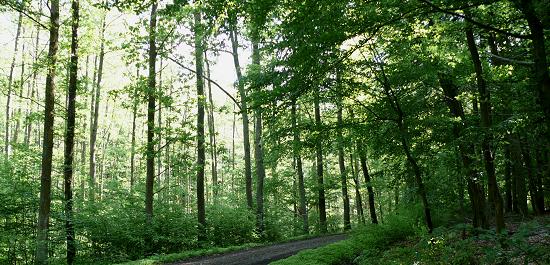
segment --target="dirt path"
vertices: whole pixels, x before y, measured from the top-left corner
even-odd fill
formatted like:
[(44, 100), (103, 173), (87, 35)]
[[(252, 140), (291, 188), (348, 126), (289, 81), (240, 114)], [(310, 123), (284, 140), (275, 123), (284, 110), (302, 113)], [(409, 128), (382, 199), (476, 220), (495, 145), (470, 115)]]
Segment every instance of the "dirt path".
[(333, 235), (305, 240), (291, 242), (239, 251), (223, 254), (219, 254), (210, 256), (194, 258), (189, 260), (183, 261), (176, 263), (172, 263), (172, 265), (253, 265), (264, 265), (277, 260), (286, 258), (295, 254), (301, 250), (315, 248), (346, 239), (346, 235)]

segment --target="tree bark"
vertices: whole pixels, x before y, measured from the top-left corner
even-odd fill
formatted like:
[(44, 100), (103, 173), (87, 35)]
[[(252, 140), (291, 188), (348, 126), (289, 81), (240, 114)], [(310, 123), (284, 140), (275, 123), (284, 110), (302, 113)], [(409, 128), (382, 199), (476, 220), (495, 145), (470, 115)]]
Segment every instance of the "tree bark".
[(490, 132), (491, 122), (491, 112), (490, 93), (486, 86), (485, 80), (483, 76), (483, 71), (482, 66), (471, 26), (467, 26), (466, 30), (467, 44), (469, 49), (475, 72), (480, 102), (481, 126), (485, 132), (484, 138), (482, 141), (482, 146), (485, 168), (487, 174), (488, 182), (489, 197), (493, 199), (493, 206), (495, 211), (496, 227), (497, 233), (500, 233), (505, 227), (503, 213), (503, 203), (496, 178), (493, 154), (491, 148), (491, 144), (492, 136)]
[(145, 236), (145, 241), (147, 252), (153, 251), (153, 243), (152, 245), (153, 232), (151, 228), (153, 216), (153, 205), (155, 170), (155, 144), (154, 140), (156, 100), (156, 71), (157, 49), (156, 45), (157, 23), (157, 1), (153, 1), (151, 8), (149, 30), (149, 37), (148, 42), (149, 46), (148, 57), (148, 65), (147, 100), (147, 135), (146, 158), (145, 211), (146, 215), (146, 222), (148, 229)]
[(367, 163), (367, 156), (365, 151), (360, 145), (358, 141), (357, 143), (357, 148), (359, 156), (362, 171), (364, 176), (365, 182), (366, 188), (367, 186), (368, 197), (369, 209), (371, 218), (371, 222), (374, 224), (378, 224), (378, 221), (376, 213), (375, 200), (375, 196), (372, 185)]
[(74, 263), (76, 255), (75, 233), (73, 225), (73, 193), (72, 189), (73, 181), (74, 143), (75, 133), (76, 107), (78, 68), (78, 38), (79, 16), (79, 0), (73, 0), (71, 5), (72, 15), (71, 55), (70, 57), (68, 95), (67, 120), (65, 136), (64, 155), (64, 179), (65, 211), (66, 223), (65, 221), (66, 232), (67, 254), (66, 253), (67, 263), (70, 265)]
[(317, 135), (315, 146), (316, 152), (316, 164), (318, 192), (319, 223), (319, 229), (321, 234), (327, 233), (327, 218), (326, 211), (325, 190), (324, 186), (323, 165), (323, 152), (322, 148), (321, 127), (322, 127), (319, 97), (319, 91), (315, 90), (315, 100), (314, 104), (316, 133)]
[(239, 45), (238, 40), (238, 36), (236, 28), (236, 18), (234, 18), (235, 21), (230, 31), (230, 35), (232, 46), (232, 52), (235, 69), (237, 77), (239, 95), (241, 99), (241, 109), (243, 133), (244, 161), (244, 168), (246, 187), (246, 199), (248, 208), (253, 209), (252, 182), (251, 155), (250, 145), (249, 126), (247, 95), (245, 88), (244, 79), (243, 81), (242, 76), (241, 69), (238, 54), (238, 49)]
[(353, 154), (353, 153), (354, 152), (350, 153), (350, 163), (352, 170), (352, 174), (355, 186), (355, 197), (356, 209), (358, 218), (358, 222), (364, 225), (365, 223), (364, 213), (363, 208), (363, 202), (360, 190), (360, 183), (358, 175), (358, 162), (356, 158)]
[(344, 230), (348, 230), (351, 229), (350, 212), (350, 203), (347, 184), (347, 172), (345, 166), (344, 142), (343, 133), (343, 126), (342, 101), (340, 97), (338, 104), (337, 116), (338, 129), (337, 133), (338, 143), (338, 157), (340, 173), (342, 194), (344, 213), (343, 212), (344, 222)]
[(306, 194), (305, 190), (303, 168), (301, 154), (301, 147), (300, 132), (297, 126), (297, 110), (296, 101), (294, 100), (292, 104), (291, 113), (292, 124), (293, 132), (293, 150), (294, 158), (296, 165), (296, 174), (298, 181), (299, 205), (299, 214), (303, 222), (302, 231), (305, 235), (309, 233), (309, 228), (307, 208), (306, 201)]
[(95, 201), (96, 179), (96, 147), (97, 135), (99, 116), (99, 107), (101, 92), (101, 84), (103, 72), (103, 68), (105, 52), (105, 40), (104, 35), (106, 27), (106, 18), (104, 14), (103, 18), (100, 35), (101, 41), (100, 47), (99, 62), (96, 74), (98, 79), (95, 82), (95, 93), (93, 99), (93, 112), (91, 125), (90, 138), (89, 174), (90, 182), (90, 200)]
[(54, 122), (55, 90), (55, 80), (59, 33), (59, 0), (50, 0), (50, 29), (48, 59), (48, 67), (46, 79), (44, 113), (43, 147), (42, 151), (41, 174), (40, 197), (37, 236), (36, 254), (35, 258), (36, 264), (48, 264), (48, 240), (49, 220), (51, 200), (51, 180), (53, 152)]
[[(19, 101), (21, 101), (23, 97), (23, 88), (25, 80), (25, 43), (22, 44), (21, 55), (21, 67), (19, 89), (18, 93), (19, 91), (18, 98), (19, 96)], [(17, 107), (15, 111), (15, 115), (14, 116), (16, 120), (16, 124), (14, 130), (13, 135), (11, 140), (13, 144), (17, 144), (19, 139), (19, 133), (21, 125), (21, 102), (18, 102)], [(21, 34), (24, 34), (24, 29), (21, 30)]]
[(196, 131), (197, 135), (197, 160), (196, 164), (197, 170), (196, 180), (197, 207), (199, 228), (198, 233), (198, 238), (199, 244), (203, 244), (206, 239), (206, 225), (205, 202), (205, 192), (204, 188), (205, 176), (205, 128), (204, 124), (205, 108), (205, 103), (206, 103), (204, 90), (203, 67), (204, 58), (203, 57), (203, 48), (204, 32), (201, 17), (201, 12), (198, 10), (194, 10), (194, 25), (193, 29), (195, 36), (195, 61), (197, 100), (197, 127)]
[[(38, 61), (39, 51), (40, 31), (41, 28), (38, 24), (36, 27), (36, 33), (34, 51), (34, 62), (35, 66)], [(28, 119), (28, 120), (26, 128), (25, 141), (25, 145), (28, 146), (30, 145), (32, 130), (33, 121), (29, 119)], [(37, 71), (33, 69), (31, 92), (30, 99), (34, 99), (36, 91), (36, 87), (37, 77), (38, 71)], [(30, 108), (29, 112), (29, 115), (26, 116), (29, 118), (30, 114), (34, 111), (34, 104), (28, 107)], [(43, 12), (42, 11), (42, 2), (40, 2), (39, 7), (39, 13)]]
[(10, 70), (8, 78), (8, 88), (6, 104), (6, 110), (5, 114), (6, 120), (5, 124), (4, 147), (4, 152), (7, 160), (9, 156), (10, 152), (10, 121), (11, 95), (13, 91), (13, 79), (15, 64), (19, 46), (19, 39), (21, 34), (22, 26), (22, 16), (24, 15), (20, 11), (19, 14), (17, 25), (14, 48), (14, 53), (10, 67)]
[(135, 183), (135, 157), (136, 135), (136, 120), (137, 116), (138, 98), (138, 87), (140, 84), (140, 76), (139, 65), (136, 65), (137, 70), (136, 73), (136, 83), (135, 87), (133, 91), (132, 100), (132, 127), (131, 138), (130, 171), (130, 188), (132, 189)]
[[(219, 190), (217, 162), (217, 152), (216, 135), (214, 115), (214, 103), (212, 93), (212, 85), (210, 81), (208, 83), (208, 119), (207, 119), (209, 134), (210, 149), (211, 165), (212, 183), (213, 197), (213, 201), (217, 203), (217, 199)], [(204, 53), (205, 59), (206, 71), (208, 80), (211, 80), (210, 64), (206, 55), (206, 50)]]
[[(263, 236), (265, 228), (264, 221), (264, 184), (265, 176), (264, 153), (263, 148), (264, 148), (262, 132), (263, 128), (262, 122), (263, 122), (261, 106), (257, 106), (254, 110), (255, 122), (255, 132), (254, 139), (255, 151), (254, 149), (257, 182), (256, 180), (256, 212), (257, 222), (256, 224), (258, 232)], [(260, 53), (258, 41), (258, 37), (254, 36), (252, 39), (252, 64), (255, 65), (260, 66)], [(255, 88), (259, 91), (261, 88)]]

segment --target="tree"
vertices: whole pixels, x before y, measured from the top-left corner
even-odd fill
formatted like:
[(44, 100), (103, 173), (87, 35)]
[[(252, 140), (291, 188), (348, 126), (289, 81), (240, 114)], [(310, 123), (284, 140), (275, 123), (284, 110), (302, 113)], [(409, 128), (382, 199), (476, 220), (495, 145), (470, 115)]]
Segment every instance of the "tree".
[(322, 124), (321, 119), (321, 115), (319, 99), (319, 91), (315, 90), (314, 101), (315, 123), (317, 136), (315, 142), (316, 166), (318, 197), (319, 220), (320, 228), (319, 226), (320, 233), (327, 233), (327, 220), (326, 209), (325, 194), (323, 168), (323, 153), (321, 137), (321, 128)]
[(296, 165), (296, 176), (298, 180), (299, 206), (299, 214), (302, 218), (303, 226), (303, 234), (309, 234), (309, 228), (307, 208), (306, 193), (305, 189), (303, 168), (302, 161), (301, 152), (301, 148), (300, 131), (298, 127), (297, 120), (297, 104), (295, 100), (292, 102), (291, 113), (293, 136), (293, 152), (294, 158)]
[[(106, 16), (104, 13), (102, 20), (101, 32), (100, 33), (101, 39), (99, 55), (99, 63), (97, 67), (97, 70), (94, 75), (95, 89), (92, 93), (96, 92), (95, 93), (92, 98), (93, 111), (91, 117), (90, 130), (89, 167), (89, 175), (90, 181), (89, 185), (90, 191), (90, 198), (95, 201), (96, 181), (96, 148), (97, 134), (99, 119), (99, 106), (100, 102), (103, 71), (105, 52), (105, 35), (104, 37), (106, 26)], [(95, 79), (97, 75), (97, 80)]]
[(240, 109), (242, 117), (243, 138), (244, 158), (244, 168), (246, 188), (245, 187), (247, 205), (249, 209), (253, 209), (252, 188), (252, 179), (251, 158), (249, 128), (248, 105), (247, 93), (246, 92), (240, 64), (238, 51), (239, 47), (237, 25), (237, 19), (236, 14), (232, 13), (229, 17), (230, 18), (229, 27), (230, 25), (229, 34), (231, 41), (232, 53), (235, 70), (237, 77), (238, 92), (240, 97)]
[(206, 225), (205, 202), (205, 191), (204, 187), (205, 177), (205, 126), (204, 121), (206, 100), (204, 90), (203, 67), (204, 58), (203, 57), (203, 45), (204, 31), (202, 23), (200, 8), (197, 1), (193, 14), (194, 21), (193, 30), (195, 42), (195, 66), (196, 78), (197, 100), (197, 125), (196, 129), (197, 153), (196, 171), (197, 169), (196, 182), (197, 201), (198, 233), (198, 241), (203, 244), (206, 239)]
[(72, 15), (71, 55), (69, 69), (69, 77), (67, 115), (67, 121), (65, 134), (64, 167), (65, 208), (66, 222), (67, 258), (67, 264), (73, 264), (75, 260), (76, 252), (75, 233), (73, 223), (73, 174), (75, 131), (77, 86), (78, 80), (78, 38), (79, 16), (79, 0), (73, 0), (71, 5)]
[(345, 165), (344, 143), (343, 130), (344, 125), (343, 120), (343, 105), (341, 95), (338, 95), (339, 97), (337, 104), (337, 116), (338, 130), (337, 134), (338, 142), (338, 157), (340, 173), (342, 190), (342, 194), (344, 214), (344, 230), (348, 230), (351, 229), (350, 216), (350, 203), (347, 185), (347, 173)]
[(497, 233), (500, 233), (505, 227), (503, 215), (503, 207), (502, 198), (497, 184), (495, 172), (494, 159), (490, 144), (492, 137), (490, 132), (491, 122), (491, 110), (490, 93), (486, 86), (485, 80), (483, 76), (482, 64), (479, 58), (479, 54), (476, 46), (472, 28), (469, 25), (466, 29), (466, 34), (468, 47), (474, 67), (477, 82), (480, 104), (481, 122), (481, 126), (484, 130), (485, 135), (482, 144), (483, 156), (485, 164), (485, 169), (487, 174), (489, 194), (489, 201), (494, 203), (496, 223), (497, 227), (496, 228)]
[(149, 46), (148, 55), (148, 64), (149, 68), (147, 84), (147, 129), (146, 163), (145, 209), (147, 226), (149, 230), (145, 237), (148, 251), (152, 251), (152, 231), (150, 228), (152, 224), (153, 214), (153, 193), (155, 173), (155, 145), (154, 140), (155, 126), (156, 94), (156, 71), (157, 49), (156, 43), (157, 25), (157, 1), (152, 1), (149, 25), (149, 37), (148, 42)]
[(13, 78), (16, 59), (19, 47), (19, 40), (21, 32), (21, 26), (23, 18), (22, 12), (19, 12), (15, 40), (14, 50), (14, 54), (11, 62), (9, 74), (8, 79), (8, 89), (6, 103), (6, 110), (5, 114), (6, 120), (5, 126), (4, 145), (4, 150), (6, 158), (8, 158), (10, 153), (10, 140), (11, 142), (10, 133), (10, 117), (11, 97), (13, 89)]
[(49, 221), (51, 201), (51, 181), (52, 169), (54, 130), (55, 81), (59, 33), (59, 0), (50, 0), (50, 28), (48, 58), (48, 68), (46, 79), (45, 95), (44, 114), (44, 126), (41, 170), (40, 199), (37, 235), (36, 254), (35, 259), (37, 264), (48, 264), (48, 239)]

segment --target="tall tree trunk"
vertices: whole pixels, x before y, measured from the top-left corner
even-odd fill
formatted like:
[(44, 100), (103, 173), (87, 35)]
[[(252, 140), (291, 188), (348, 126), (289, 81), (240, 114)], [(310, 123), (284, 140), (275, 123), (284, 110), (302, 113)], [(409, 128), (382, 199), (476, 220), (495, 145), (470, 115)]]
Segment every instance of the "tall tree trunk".
[(358, 141), (357, 143), (357, 148), (360, 162), (365, 181), (365, 184), (367, 188), (368, 196), (369, 209), (371, 218), (371, 222), (374, 224), (378, 224), (378, 221), (376, 213), (375, 200), (375, 196), (372, 185), (367, 163), (367, 156), (365, 151), (360, 145)]
[[(41, 29), (40, 25), (36, 25), (36, 31), (34, 51), (34, 64), (32, 65), (36, 65), (38, 61), (39, 52), (39, 48), (40, 34)], [(31, 94), (30, 96), (31, 100), (34, 99), (36, 91), (36, 87), (37, 77), (38, 71), (33, 67), (32, 81)], [(28, 119), (28, 121), (26, 129), (25, 145), (28, 146), (30, 145), (30, 141), (32, 132), (32, 124), (33, 124), (32, 120)], [(29, 108), (29, 114), (26, 116), (29, 118), (31, 114), (34, 110), (34, 104), (32, 104)], [(42, 2), (40, 2), (39, 5), (39, 13), (43, 12), (42, 11)]]
[(194, 10), (194, 25), (193, 29), (195, 36), (195, 64), (196, 78), (197, 100), (197, 163), (196, 161), (197, 173), (196, 177), (197, 185), (196, 189), (197, 199), (197, 213), (199, 226), (198, 233), (198, 238), (199, 244), (203, 244), (206, 239), (206, 225), (205, 202), (205, 191), (204, 187), (205, 177), (205, 127), (204, 129), (205, 103), (204, 83), (203, 74), (203, 64), (204, 60), (203, 55), (203, 44), (204, 32), (202, 23), (200, 10)]
[(15, 39), (14, 52), (12, 60), (10, 67), (10, 70), (8, 78), (8, 88), (6, 104), (6, 110), (5, 114), (6, 120), (5, 124), (4, 147), (4, 152), (7, 160), (9, 156), (10, 152), (10, 117), (11, 99), (11, 95), (13, 91), (13, 79), (15, 64), (19, 46), (19, 39), (21, 34), (22, 26), (22, 19), (23, 13), (19, 12), (16, 34)]
[(363, 202), (360, 190), (360, 183), (357, 170), (358, 170), (358, 162), (356, 158), (351, 151), (350, 156), (350, 163), (352, 170), (352, 174), (354, 182), (355, 190), (355, 197), (356, 209), (358, 218), (358, 222), (365, 225), (365, 221), (363, 207)]
[(537, 196), (539, 192), (536, 185), (537, 181), (536, 179), (537, 175), (535, 174), (532, 160), (530, 151), (531, 149), (525, 138), (520, 138), (521, 149), (524, 166), (527, 172), (528, 185), (530, 197), (530, 202), (533, 210), (535, 214), (540, 215), (544, 213), (544, 208), (541, 209), (537, 203)]
[[(430, 234), (433, 230), (433, 225), (431, 215), (431, 211), (429, 202), (427, 198), (427, 193), (423, 182), (422, 171), (416, 159), (413, 155), (409, 142), (409, 133), (405, 121), (405, 114), (402, 109), (399, 100), (395, 94), (387, 77), (384, 70), (383, 64), (379, 64), (382, 78), (381, 83), (384, 89), (384, 93), (388, 99), (393, 110), (397, 114), (396, 121), (399, 134), (399, 139), (407, 159), (413, 170), (417, 187), (417, 191), (423, 205), (425, 221)], [(383, 215), (380, 210), (380, 215)]]
[[(210, 149), (211, 165), (212, 183), (213, 197), (213, 201), (216, 202), (217, 200), (219, 189), (218, 181), (217, 156), (216, 132), (215, 128), (214, 111), (214, 103), (212, 95), (212, 83), (209, 81), (208, 84), (208, 119), (207, 119), (209, 134)], [(207, 57), (206, 50), (204, 53), (205, 59), (206, 70), (208, 81), (211, 80), (210, 64)]]
[(145, 236), (145, 241), (147, 252), (150, 253), (153, 249), (152, 239), (153, 237), (153, 232), (151, 228), (153, 216), (153, 198), (154, 194), (153, 190), (154, 186), (155, 170), (155, 147), (154, 142), (155, 120), (156, 98), (156, 71), (157, 49), (156, 45), (157, 23), (157, 1), (153, 1), (151, 8), (149, 30), (149, 38), (148, 67), (147, 98), (148, 103), (147, 108), (147, 135), (146, 158), (145, 211), (146, 217), (146, 222), (148, 229)]
[(106, 18), (104, 14), (102, 23), (100, 36), (101, 40), (100, 49), (99, 60), (99, 64), (96, 72), (97, 78), (95, 82), (95, 93), (93, 99), (93, 112), (91, 125), (90, 138), (89, 175), (90, 187), (90, 198), (93, 202), (95, 200), (96, 180), (96, 147), (97, 135), (99, 116), (99, 107), (101, 92), (101, 84), (103, 72), (103, 68), (105, 52), (105, 40), (104, 35), (106, 27)]
[[(546, 184), (544, 180), (545, 166), (546, 164), (544, 160), (544, 154), (543, 154), (546, 150), (537, 149), (536, 152), (536, 158), (535, 156), (537, 166), (536, 169), (536, 181), (537, 179), (536, 185), (538, 189), (538, 193), (535, 200), (536, 200), (537, 206), (545, 211), (545, 195), (544, 197), (545, 192), (544, 188), (548, 188), (550, 185)], [(548, 181), (550, 181), (550, 178), (547, 178)]]
[(253, 209), (252, 182), (251, 155), (249, 135), (249, 125), (247, 95), (245, 88), (244, 79), (243, 81), (242, 76), (238, 53), (239, 44), (238, 41), (238, 36), (236, 26), (236, 16), (234, 22), (230, 31), (230, 35), (232, 46), (232, 52), (235, 69), (237, 77), (239, 95), (241, 99), (241, 109), (243, 133), (244, 161), (244, 165), (246, 188), (246, 199), (248, 208)]
[(511, 144), (507, 143), (504, 148), (504, 167), (505, 189), (505, 196), (504, 207), (505, 211), (509, 213), (512, 212), (512, 182), (511, 184), (512, 178), (512, 167), (511, 158), (510, 145)]
[[(158, 108), (157, 123), (158, 141), (156, 150), (155, 154), (157, 159), (157, 171), (156, 175), (158, 188), (162, 186), (162, 177), (163, 173), (162, 168), (162, 147), (163, 149), (162, 142), (162, 108), (163, 108), (161, 99), (157, 101)], [(163, 63), (162, 56), (160, 59), (158, 83), (158, 89), (156, 90), (160, 94), (163, 90), (162, 83)], [(159, 199), (161, 199), (161, 195), (162, 194), (158, 193)], [(162, 97), (159, 95), (160, 98)]]
[(236, 123), (236, 111), (235, 113), (236, 108), (236, 104), (234, 102), (233, 107), (233, 113), (232, 132), (232, 142), (231, 161), (232, 172), (231, 175), (231, 190), (234, 191), (234, 185), (235, 165), (235, 143)]
[(526, 171), (523, 163), (521, 146), (519, 138), (517, 134), (515, 134), (510, 136), (511, 152), (512, 169), (513, 187), (513, 211), (521, 214), (527, 217), (528, 213), (527, 194), (525, 178)]
[(59, 0), (50, 0), (50, 29), (48, 59), (48, 67), (46, 79), (44, 113), (43, 147), (42, 152), (41, 175), (40, 198), (38, 222), (37, 235), (36, 256), (35, 257), (36, 264), (48, 264), (48, 240), (49, 220), (51, 200), (51, 181), (53, 150), (54, 124), (55, 88), (55, 80), (59, 33)]
[[(479, 182), (480, 176), (474, 165), (475, 149), (473, 144), (469, 144), (459, 141), (458, 148), (464, 171), (467, 182), (468, 192), (474, 217), (473, 220), (473, 227), (479, 227), (488, 228), (487, 218), (485, 213), (486, 205), (485, 195), (483, 191), (482, 183)], [(453, 130), (454, 137), (457, 139), (461, 137), (464, 129), (464, 124), (467, 122), (462, 105), (457, 99), (458, 93), (458, 88), (453, 84), (451, 78), (441, 73), (439, 75), (439, 83), (443, 90), (445, 97), (445, 101), (453, 118), (461, 118), (461, 125), (455, 124)]]
[(319, 90), (315, 90), (315, 100), (314, 104), (315, 112), (315, 124), (317, 136), (315, 146), (316, 144), (316, 165), (318, 197), (319, 219), (319, 229), (321, 234), (327, 233), (327, 220), (326, 209), (325, 192), (323, 170), (323, 154), (322, 145), (321, 130), (322, 128), (320, 107), (319, 98)]
[(479, 97), (480, 100), (481, 126), (485, 132), (484, 138), (482, 141), (482, 146), (485, 168), (487, 174), (489, 195), (493, 198), (493, 206), (495, 211), (496, 227), (497, 233), (500, 233), (505, 227), (503, 213), (503, 203), (496, 178), (493, 154), (491, 148), (491, 144), (492, 136), (489, 130), (491, 126), (491, 112), (490, 93), (486, 86), (485, 80), (483, 76), (483, 71), (475, 41), (472, 28), (467, 25), (466, 32), (467, 42), (476, 75)]
[(544, 27), (535, 10), (536, 1), (530, 0), (514, 0), (527, 21), (528, 26), (531, 34), (533, 59), (534, 59), (534, 78), (535, 84), (538, 94), (538, 101), (542, 108), (545, 115), (547, 127), (546, 135), (550, 137), (550, 78), (548, 70), (547, 53), (547, 49), (545, 45), (545, 38)]
[(137, 112), (138, 98), (137, 100), (138, 94), (138, 88), (140, 81), (139, 65), (136, 65), (137, 70), (136, 75), (136, 85), (133, 91), (132, 100), (132, 125), (131, 140), (130, 175), (130, 188), (132, 189), (134, 185), (135, 181), (135, 157), (136, 135), (136, 122)]
[[(21, 101), (23, 97), (23, 90), (25, 79), (25, 43), (22, 44), (21, 55), (21, 67), (19, 89), (19, 95), (18, 93), (19, 100), (14, 116), (16, 120), (16, 123), (13, 134), (12, 141), (13, 145), (18, 143), (20, 127), (21, 127)], [(24, 29), (21, 30), (21, 34), (24, 34)]]
[(340, 173), (342, 194), (344, 213), (343, 212), (344, 220), (344, 230), (348, 230), (351, 229), (350, 214), (350, 202), (348, 193), (347, 180), (347, 172), (345, 166), (344, 142), (343, 133), (343, 120), (342, 99), (340, 98), (338, 102), (337, 118), (338, 128), (338, 157)]
[(296, 174), (298, 181), (299, 205), (299, 213), (302, 219), (303, 223), (303, 234), (309, 234), (309, 228), (305, 189), (303, 169), (301, 154), (301, 147), (300, 132), (297, 126), (297, 121), (296, 100), (294, 100), (292, 104), (291, 114), (293, 133), (293, 150), (294, 158), (296, 165)]
[[(263, 128), (262, 121), (262, 110), (261, 106), (257, 106), (254, 110), (255, 122), (255, 133), (254, 137), (255, 153), (254, 152), (255, 157), (256, 175), (257, 179), (256, 184), (256, 203), (257, 229), (260, 234), (263, 235), (265, 227), (264, 226), (264, 184), (265, 176), (264, 153), (264, 146), (262, 132)], [(257, 32), (252, 39), (252, 64), (260, 66), (260, 53)], [(259, 91), (261, 88), (255, 88)]]
[(75, 259), (76, 254), (75, 233), (73, 225), (73, 193), (72, 189), (73, 177), (74, 147), (76, 111), (76, 105), (78, 69), (78, 38), (79, 16), (79, 0), (73, 0), (71, 5), (72, 13), (71, 57), (70, 55), (68, 95), (67, 116), (67, 120), (65, 136), (64, 155), (64, 176), (65, 214), (66, 220), (65, 224), (66, 230), (67, 256), (67, 264), (72, 265)]

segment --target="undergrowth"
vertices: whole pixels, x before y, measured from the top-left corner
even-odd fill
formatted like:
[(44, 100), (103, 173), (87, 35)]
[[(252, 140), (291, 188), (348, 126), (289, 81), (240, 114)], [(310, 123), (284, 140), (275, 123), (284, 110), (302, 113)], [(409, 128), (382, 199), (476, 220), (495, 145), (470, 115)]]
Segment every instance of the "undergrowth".
[(448, 264), (464, 265), (489, 264), (550, 264), (550, 216), (538, 217), (528, 222), (518, 223), (510, 223), (510, 233), (498, 235), (492, 230), (486, 230), (474, 229), (471, 225), (459, 224), (448, 227), (438, 227), (430, 234), (426, 232), (413, 211), (401, 212), (386, 218), (384, 224), (366, 226), (355, 230), (349, 239), (319, 248), (301, 251), (297, 255), (272, 263), (276, 265), (323, 265), (344, 264), (373, 265), (412, 264), (417, 265)]

